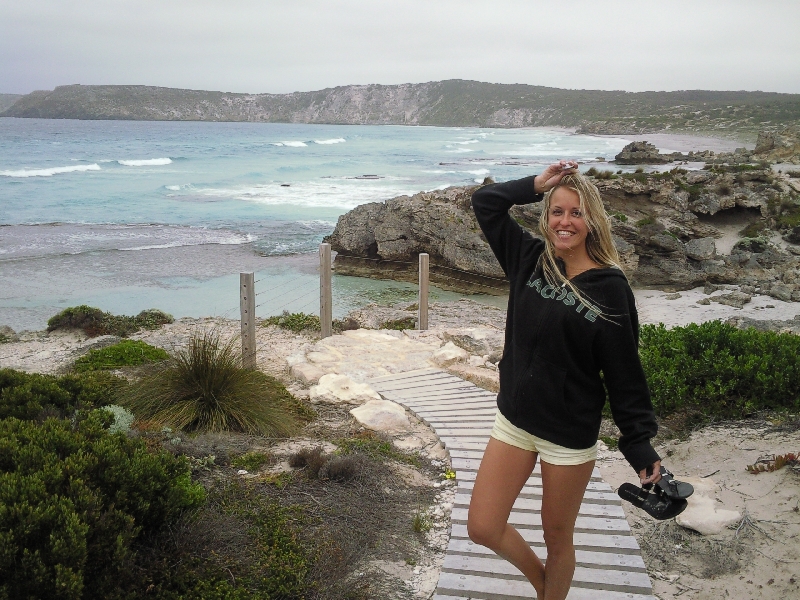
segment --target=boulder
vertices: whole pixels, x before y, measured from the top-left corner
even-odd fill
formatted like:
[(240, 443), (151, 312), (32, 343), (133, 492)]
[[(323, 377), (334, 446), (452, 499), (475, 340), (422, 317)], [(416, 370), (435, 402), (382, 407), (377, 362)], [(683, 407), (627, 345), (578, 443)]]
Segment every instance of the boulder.
[(665, 233), (660, 233), (650, 237), (649, 241), (649, 245), (661, 251), (672, 252), (678, 252), (683, 253), (685, 250), (684, 245), (681, 241), (674, 237)]
[(793, 286), (779, 283), (775, 283), (770, 286), (768, 293), (769, 296), (779, 300), (787, 302), (792, 301), (792, 295), (794, 291)]
[(704, 238), (689, 240), (685, 245), (686, 256), (697, 261), (713, 259), (716, 253), (716, 247), (714, 238), (708, 237)]
[(456, 346), (451, 340), (433, 353), (431, 359), (434, 363), (442, 367), (446, 367), (458, 362), (463, 362), (467, 360), (470, 354), (465, 350)]
[(686, 477), (676, 477), (676, 479), (689, 483), (694, 487), (694, 493), (688, 499), (688, 505), (684, 512), (675, 518), (677, 524), (706, 536), (719, 534), (728, 526), (740, 520), (742, 515), (737, 511), (721, 508), (719, 503), (716, 499), (716, 493), (719, 489), (718, 485), (712, 480), (708, 478)]
[(800, 128), (794, 126), (790, 126), (781, 130), (773, 131), (763, 131), (759, 133), (753, 155), (754, 158), (775, 162), (787, 162), (796, 164), (800, 164)]
[(452, 342), (457, 346), (465, 350), (471, 354), (482, 356), (488, 355), (490, 361), (497, 362), (502, 355), (504, 344), (505, 336), (504, 332), (491, 328), (460, 328), (444, 330), (443, 338), (445, 341)]
[(625, 146), (619, 154), (615, 158), (615, 163), (632, 165), (639, 164), (664, 164), (672, 161), (672, 156), (663, 156), (653, 144), (645, 141), (638, 142), (632, 142)]
[(737, 308), (743, 308), (743, 305), (751, 301), (751, 296), (745, 293), (738, 291), (733, 291), (729, 293), (710, 298), (711, 301)]
[(357, 421), (365, 427), (374, 431), (389, 432), (403, 432), (411, 430), (411, 424), (402, 407), (395, 403), (390, 401), (377, 399), (378, 400), (370, 400), (361, 406), (353, 409), (350, 412)]
[(306, 362), (302, 362), (293, 365), (290, 369), (290, 375), (306, 385), (317, 384), (320, 378), (325, 375), (325, 372), (317, 366)]
[(309, 397), (312, 402), (324, 402), (336, 404), (342, 403), (361, 404), (374, 400), (380, 400), (380, 395), (368, 385), (363, 383), (357, 383), (345, 375), (331, 373), (323, 376), (319, 379), (319, 383), (310, 389)]

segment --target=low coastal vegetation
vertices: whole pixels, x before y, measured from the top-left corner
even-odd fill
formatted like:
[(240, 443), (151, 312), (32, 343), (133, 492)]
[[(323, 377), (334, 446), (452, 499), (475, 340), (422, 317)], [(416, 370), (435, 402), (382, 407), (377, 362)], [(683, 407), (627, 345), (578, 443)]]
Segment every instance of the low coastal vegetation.
[(48, 320), (48, 332), (63, 329), (81, 329), (88, 337), (94, 337), (102, 335), (115, 335), (121, 337), (126, 337), (143, 329), (153, 330), (174, 321), (173, 316), (156, 309), (144, 310), (135, 316), (115, 315), (86, 305), (67, 308)]
[[(359, 600), (392, 595), (378, 580), (358, 575), (369, 550), (409, 565), (419, 557), (405, 536), (423, 536), (431, 529), (433, 517), (426, 511), (432, 492), (402, 485), (389, 464), (430, 472), (431, 466), (418, 455), (399, 451), (388, 438), (347, 425), (329, 426), (338, 419), (349, 424), (347, 407), (318, 405), (322, 419), (267, 374), (241, 369), (233, 345), (212, 332), (194, 337), (183, 351), (164, 360), (162, 354), (126, 379), (110, 373), (101, 365), (133, 362), (126, 351), (92, 355), (91, 367), (60, 377), (0, 369), (0, 502), (10, 510), (0, 511), (0, 598), (39, 597), (74, 599), (155, 597), (173, 600), (222, 600), (291, 598)], [(764, 410), (796, 412), (800, 407), (800, 337), (711, 322), (683, 327), (641, 326), (641, 355), (658, 417), (674, 434), (711, 421), (745, 417)], [(270, 445), (305, 424), (310, 441), (288, 454), (289, 470), (274, 468), (281, 460)], [(604, 435), (603, 441), (613, 449), (617, 438)], [(152, 347), (132, 345), (142, 355)]]
[(640, 336), (640, 354), (657, 415), (662, 419), (683, 420), (683, 427), (719, 420), (744, 418), (762, 410), (800, 410), (800, 364), (796, 358), (800, 353), (800, 337), (792, 334), (738, 328), (718, 321), (668, 329), (662, 325), (642, 325)]
[(163, 349), (152, 346), (142, 341), (126, 339), (108, 347), (92, 350), (75, 361), (73, 369), (77, 372), (117, 369), (124, 367), (137, 366), (169, 359), (168, 354)]

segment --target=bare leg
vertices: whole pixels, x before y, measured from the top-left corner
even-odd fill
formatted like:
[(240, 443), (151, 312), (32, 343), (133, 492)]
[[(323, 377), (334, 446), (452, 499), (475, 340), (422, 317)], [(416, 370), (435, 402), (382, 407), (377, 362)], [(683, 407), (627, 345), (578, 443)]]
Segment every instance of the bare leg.
[(524, 484), (533, 470), (538, 454), (515, 447), (490, 437), (477, 475), (471, 499), (468, 517), (468, 532), (471, 540), (478, 544), (486, 546), (511, 563), (525, 575), (536, 590), (537, 598), (544, 598), (545, 586), (545, 569), (543, 564), (517, 530), (507, 523), (512, 507)]
[(545, 572), (545, 593), (542, 600), (564, 600), (568, 594), (575, 568), (575, 552), (573, 542), (573, 533), (580, 506), (594, 466), (594, 460), (583, 464), (571, 466), (553, 465), (542, 462), (543, 497), (541, 512), (544, 538), (547, 549), (547, 558)]

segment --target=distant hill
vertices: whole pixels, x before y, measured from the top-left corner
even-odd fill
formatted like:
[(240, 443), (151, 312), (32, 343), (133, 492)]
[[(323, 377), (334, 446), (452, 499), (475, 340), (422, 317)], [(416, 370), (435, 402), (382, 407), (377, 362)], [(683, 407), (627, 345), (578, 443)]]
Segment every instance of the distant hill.
[(23, 95), (13, 94), (0, 94), (0, 113), (1, 113), (9, 108), (18, 100), (23, 97)]
[(497, 84), (460, 80), (449, 80), (422, 84), (380, 85), (355, 85), (287, 94), (245, 94), (140, 86), (61, 86), (52, 91), (35, 91), (19, 100), (1, 116), (48, 118), (281, 122), (345, 124), (388, 124), (498, 127), (552, 126), (575, 127), (584, 133), (627, 134), (672, 130), (725, 133), (742, 133), (800, 122), (800, 95), (763, 92), (723, 91), (632, 92), (591, 90), (570, 90), (518, 84)]

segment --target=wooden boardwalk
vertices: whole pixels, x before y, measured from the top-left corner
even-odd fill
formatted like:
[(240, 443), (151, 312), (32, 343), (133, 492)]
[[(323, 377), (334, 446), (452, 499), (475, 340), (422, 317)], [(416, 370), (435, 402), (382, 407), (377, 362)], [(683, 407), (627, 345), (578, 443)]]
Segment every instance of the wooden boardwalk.
[[(510, 600), (535, 597), (534, 589), (517, 569), (488, 549), (470, 542), (466, 529), (469, 501), (476, 474), (493, 424), (496, 407), (495, 394), (438, 369), (424, 369), (368, 380), (369, 384), (385, 398), (401, 404), (432, 428), (449, 452), (457, 484), (453, 510), (451, 536), (433, 600), (463, 600), (467, 599)], [(636, 541), (625, 518), (620, 499), (595, 468), (577, 519), (574, 538), (577, 557), (577, 567), (568, 600), (656, 600)], [(546, 560), (540, 516), (542, 484), (538, 463), (513, 508), (510, 519), (540, 557)]]

